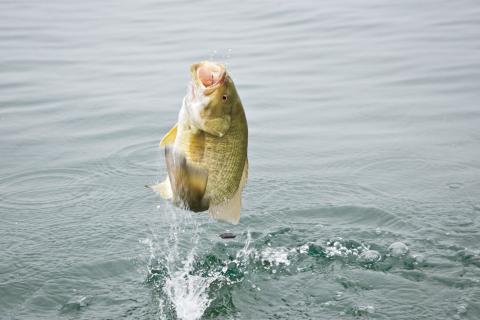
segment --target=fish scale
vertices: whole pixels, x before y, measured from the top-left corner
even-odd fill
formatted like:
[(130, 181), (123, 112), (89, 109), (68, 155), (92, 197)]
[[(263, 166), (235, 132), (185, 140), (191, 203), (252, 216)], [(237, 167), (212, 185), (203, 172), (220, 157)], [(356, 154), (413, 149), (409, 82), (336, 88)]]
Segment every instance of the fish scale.
[(232, 123), (230, 128), (223, 137), (217, 137), (204, 132), (196, 133), (196, 134), (189, 130), (184, 132), (182, 139), (182, 145), (186, 155), (187, 160), (208, 170), (209, 174), (205, 195), (214, 204), (220, 203), (227, 199), (231, 198), (238, 188), (247, 157), (248, 132), (245, 114), (240, 103), (232, 109)]
[(189, 86), (180, 111), (177, 124), (161, 139), (160, 146), (165, 146), (165, 157), (168, 175), (164, 182), (153, 187), (163, 198), (172, 200), (175, 205), (197, 212), (208, 210), (210, 216), (215, 219), (235, 224), (239, 223), (241, 206), (241, 194), (247, 178), (248, 170), (247, 150), (248, 144), (248, 129), (245, 113), (241, 102), (232, 80), (228, 75), (223, 65), (212, 63), (206, 61), (191, 65), (192, 81)]

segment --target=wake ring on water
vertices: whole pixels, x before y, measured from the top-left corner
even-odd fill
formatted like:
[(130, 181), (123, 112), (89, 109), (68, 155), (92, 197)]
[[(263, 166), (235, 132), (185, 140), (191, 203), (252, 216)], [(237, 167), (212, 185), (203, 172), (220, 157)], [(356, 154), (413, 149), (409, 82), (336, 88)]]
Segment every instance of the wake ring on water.
[[(480, 170), (473, 166), (459, 162), (455, 162), (435, 159), (411, 158), (400, 158), (392, 157), (369, 163), (357, 169), (352, 175), (361, 184), (389, 198), (404, 199), (402, 200), (413, 198), (423, 200), (432, 198), (438, 201), (444, 201), (449, 196), (445, 192), (446, 189), (455, 190), (461, 189), (464, 193), (469, 193), (465, 189), (465, 184), (476, 179), (473, 177), (480, 177)], [(471, 197), (469, 194), (465, 195)]]
[(90, 177), (90, 172), (77, 169), (58, 169), (31, 171), (15, 174), (7, 177), (0, 180), (0, 207), (13, 209), (26, 208), (46, 208), (59, 207), (68, 204), (77, 203), (83, 200), (88, 194)]
[[(331, 179), (313, 179), (310, 177), (299, 177), (295, 180), (291, 179), (287, 180), (277, 179), (260, 179), (253, 177), (245, 190), (245, 202), (249, 204), (257, 211), (261, 211), (267, 214), (275, 214), (281, 210), (304, 210), (319, 206), (331, 205), (342, 206), (361, 203), (368, 205), (372, 199), (378, 199), (382, 194), (376, 190), (357, 184), (338, 181)], [(273, 220), (279, 220), (276, 216)], [(281, 201), (287, 199), (289, 201)]]
[(150, 140), (125, 147), (112, 154), (107, 158), (106, 163), (102, 166), (101, 171), (107, 175), (133, 175), (150, 176), (158, 174), (159, 168), (163, 163), (161, 160), (163, 155), (158, 146), (159, 140)]

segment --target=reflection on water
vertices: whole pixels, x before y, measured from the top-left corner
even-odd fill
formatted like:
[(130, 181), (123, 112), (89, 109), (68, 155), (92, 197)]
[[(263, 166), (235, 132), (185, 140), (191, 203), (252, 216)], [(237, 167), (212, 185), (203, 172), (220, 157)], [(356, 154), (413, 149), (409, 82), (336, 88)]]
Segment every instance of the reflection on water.
[[(478, 106), (480, 78), (480, 5), (472, 1), (377, 2), (249, 1), (240, 3), (210, 0), (195, 4), (185, 1), (102, 2), (57, 0), (43, 3), (26, 0), (0, 2), (0, 292), (0, 319), (110, 318), (173, 319), (350, 319), (354, 318), (405, 319), (476, 319), (480, 313), (478, 286), (480, 279), (479, 225), (480, 201), (480, 110)], [(204, 215), (190, 214), (172, 207), (142, 186), (164, 180), (164, 161), (157, 142), (174, 123), (187, 85), (189, 63), (205, 59), (226, 62), (243, 101), (248, 119), (250, 172), (245, 194), (241, 223), (237, 227), (214, 222)], [(234, 232), (236, 239), (221, 240), (219, 233)]]

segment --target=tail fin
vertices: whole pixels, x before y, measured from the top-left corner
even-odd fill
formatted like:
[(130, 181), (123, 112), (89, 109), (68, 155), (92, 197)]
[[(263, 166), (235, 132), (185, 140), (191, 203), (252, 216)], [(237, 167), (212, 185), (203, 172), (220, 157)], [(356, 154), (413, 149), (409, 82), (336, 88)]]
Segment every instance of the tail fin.
[(209, 215), (213, 218), (217, 220), (227, 222), (233, 224), (238, 224), (240, 219), (241, 201), (241, 190), (239, 189), (231, 199), (223, 203), (215, 205), (210, 204), (209, 211)]
[(244, 167), (242, 177), (238, 188), (232, 198), (222, 203), (214, 205), (210, 203), (209, 211), (209, 215), (213, 218), (217, 220), (224, 221), (233, 224), (238, 224), (240, 219), (241, 203), (241, 195), (247, 179), (248, 173), (248, 161), (246, 161)]

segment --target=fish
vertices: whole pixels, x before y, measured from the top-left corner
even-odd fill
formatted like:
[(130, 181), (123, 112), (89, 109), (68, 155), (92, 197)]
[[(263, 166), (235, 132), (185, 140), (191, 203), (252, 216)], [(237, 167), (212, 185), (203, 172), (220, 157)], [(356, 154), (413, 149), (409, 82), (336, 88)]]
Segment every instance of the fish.
[(191, 64), (190, 70), (191, 78), (178, 117), (178, 121), (160, 141), (160, 146), (165, 148), (165, 161), (168, 175), (164, 181), (152, 188), (165, 199), (170, 199), (176, 206), (196, 212), (207, 211), (212, 218), (233, 224), (238, 224), (240, 217), (242, 195), (248, 176), (248, 127), (244, 109), (233, 81), (224, 64), (207, 61)]

